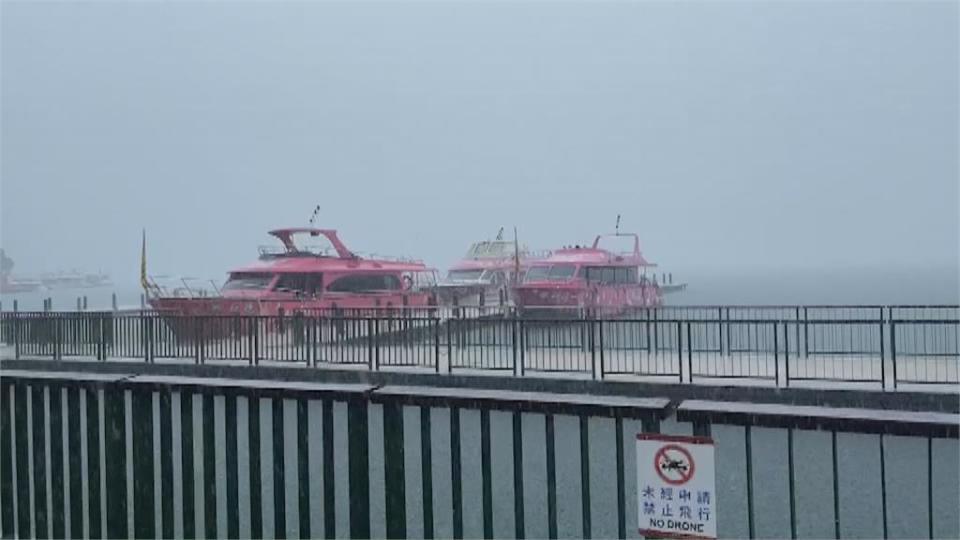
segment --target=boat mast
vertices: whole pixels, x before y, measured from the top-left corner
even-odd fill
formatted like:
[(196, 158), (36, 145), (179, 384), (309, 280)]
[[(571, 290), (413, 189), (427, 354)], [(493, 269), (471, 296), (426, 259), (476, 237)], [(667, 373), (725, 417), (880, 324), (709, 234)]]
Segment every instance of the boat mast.
[[(520, 274), (520, 264), (519, 245), (518, 240), (517, 229), (518, 228), (514, 227), (514, 246), (515, 250), (514, 255), (514, 282), (519, 284)], [(502, 234), (502, 227), (501, 232)]]

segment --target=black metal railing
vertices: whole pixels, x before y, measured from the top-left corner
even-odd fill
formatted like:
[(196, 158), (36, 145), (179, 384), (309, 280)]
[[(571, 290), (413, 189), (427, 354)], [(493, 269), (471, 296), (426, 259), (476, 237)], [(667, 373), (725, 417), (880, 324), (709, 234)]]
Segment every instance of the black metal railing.
[(960, 385), (960, 309), (956, 306), (798, 306), (749, 307), (701, 306), (639, 310), (618, 318), (527, 318), (514, 313), (475, 317), (453, 316), (445, 318), (403, 311), (392, 316), (339, 316), (297, 313), (289, 316), (245, 316), (241, 315), (175, 316), (154, 313), (77, 312), (3, 313), (0, 317), (0, 336), (4, 344), (4, 358), (139, 359), (149, 362), (177, 360), (198, 363), (279, 363), (375, 370), (417, 368), (440, 372), (497, 372), (519, 376), (530, 374), (564, 374), (595, 379), (630, 377), (679, 383), (724, 380), (783, 387), (813, 383), (861, 383), (892, 389), (902, 385)]

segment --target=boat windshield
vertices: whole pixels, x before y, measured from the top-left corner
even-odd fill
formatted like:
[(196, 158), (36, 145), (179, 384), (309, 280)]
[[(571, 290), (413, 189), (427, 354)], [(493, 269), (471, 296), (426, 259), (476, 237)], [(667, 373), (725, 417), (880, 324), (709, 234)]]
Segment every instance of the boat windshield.
[(468, 281), (475, 281), (480, 279), (484, 271), (483, 269), (476, 269), (472, 270), (453, 270), (449, 271), (447, 276), (449, 280)]
[(576, 271), (576, 266), (568, 264), (557, 264), (549, 266), (536, 266), (529, 269), (524, 279), (525, 282), (540, 281), (560, 281), (569, 279), (573, 277)]
[(262, 290), (266, 289), (273, 279), (273, 274), (265, 273), (258, 273), (238, 272), (230, 275), (229, 279), (222, 288), (222, 290)]

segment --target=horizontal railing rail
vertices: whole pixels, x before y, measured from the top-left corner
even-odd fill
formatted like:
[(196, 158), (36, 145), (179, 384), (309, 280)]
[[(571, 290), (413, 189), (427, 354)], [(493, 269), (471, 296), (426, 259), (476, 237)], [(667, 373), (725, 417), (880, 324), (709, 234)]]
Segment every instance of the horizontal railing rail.
[[(25, 312), (0, 314), (0, 339), (5, 357), (70, 359), (214, 362), (256, 365), (266, 362), (372, 370), (412, 368), (444, 373), (465, 372), (496, 373), (517, 376), (532, 374), (564, 375), (602, 380), (623, 377), (679, 383), (716, 382), (770, 385), (857, 383), (893, 390), (904, 384), (927, 388), (960, 385), (960, 321), (956, 306), (882, 307), (849, 306), (825, 319), (813, 307), (789, 308), (791, 318), (767, 317), (766, 308), (729, 307), (738, 317), (727, 317), (727, 308), (665, 308), (629, 313), (619, 318), (520, 317), (516, 313), (490, 317), (440, 317), (438, 312), (361, 316), (329, 313), (277, 316), (88, 312)], [(916, 319), (903, 309), (922, 310)]]

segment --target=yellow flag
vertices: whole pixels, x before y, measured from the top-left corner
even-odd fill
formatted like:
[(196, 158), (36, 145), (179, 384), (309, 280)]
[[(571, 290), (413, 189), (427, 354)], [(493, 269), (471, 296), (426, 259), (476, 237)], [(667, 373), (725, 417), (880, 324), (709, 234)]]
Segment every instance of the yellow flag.
[(140, 278), (142, 287), (146, 292), (149, 288), (149, 284), (147, 275), (146, 264), (146, 245), (145, 228), (142, 233), (141, 267), (140, 272)]

